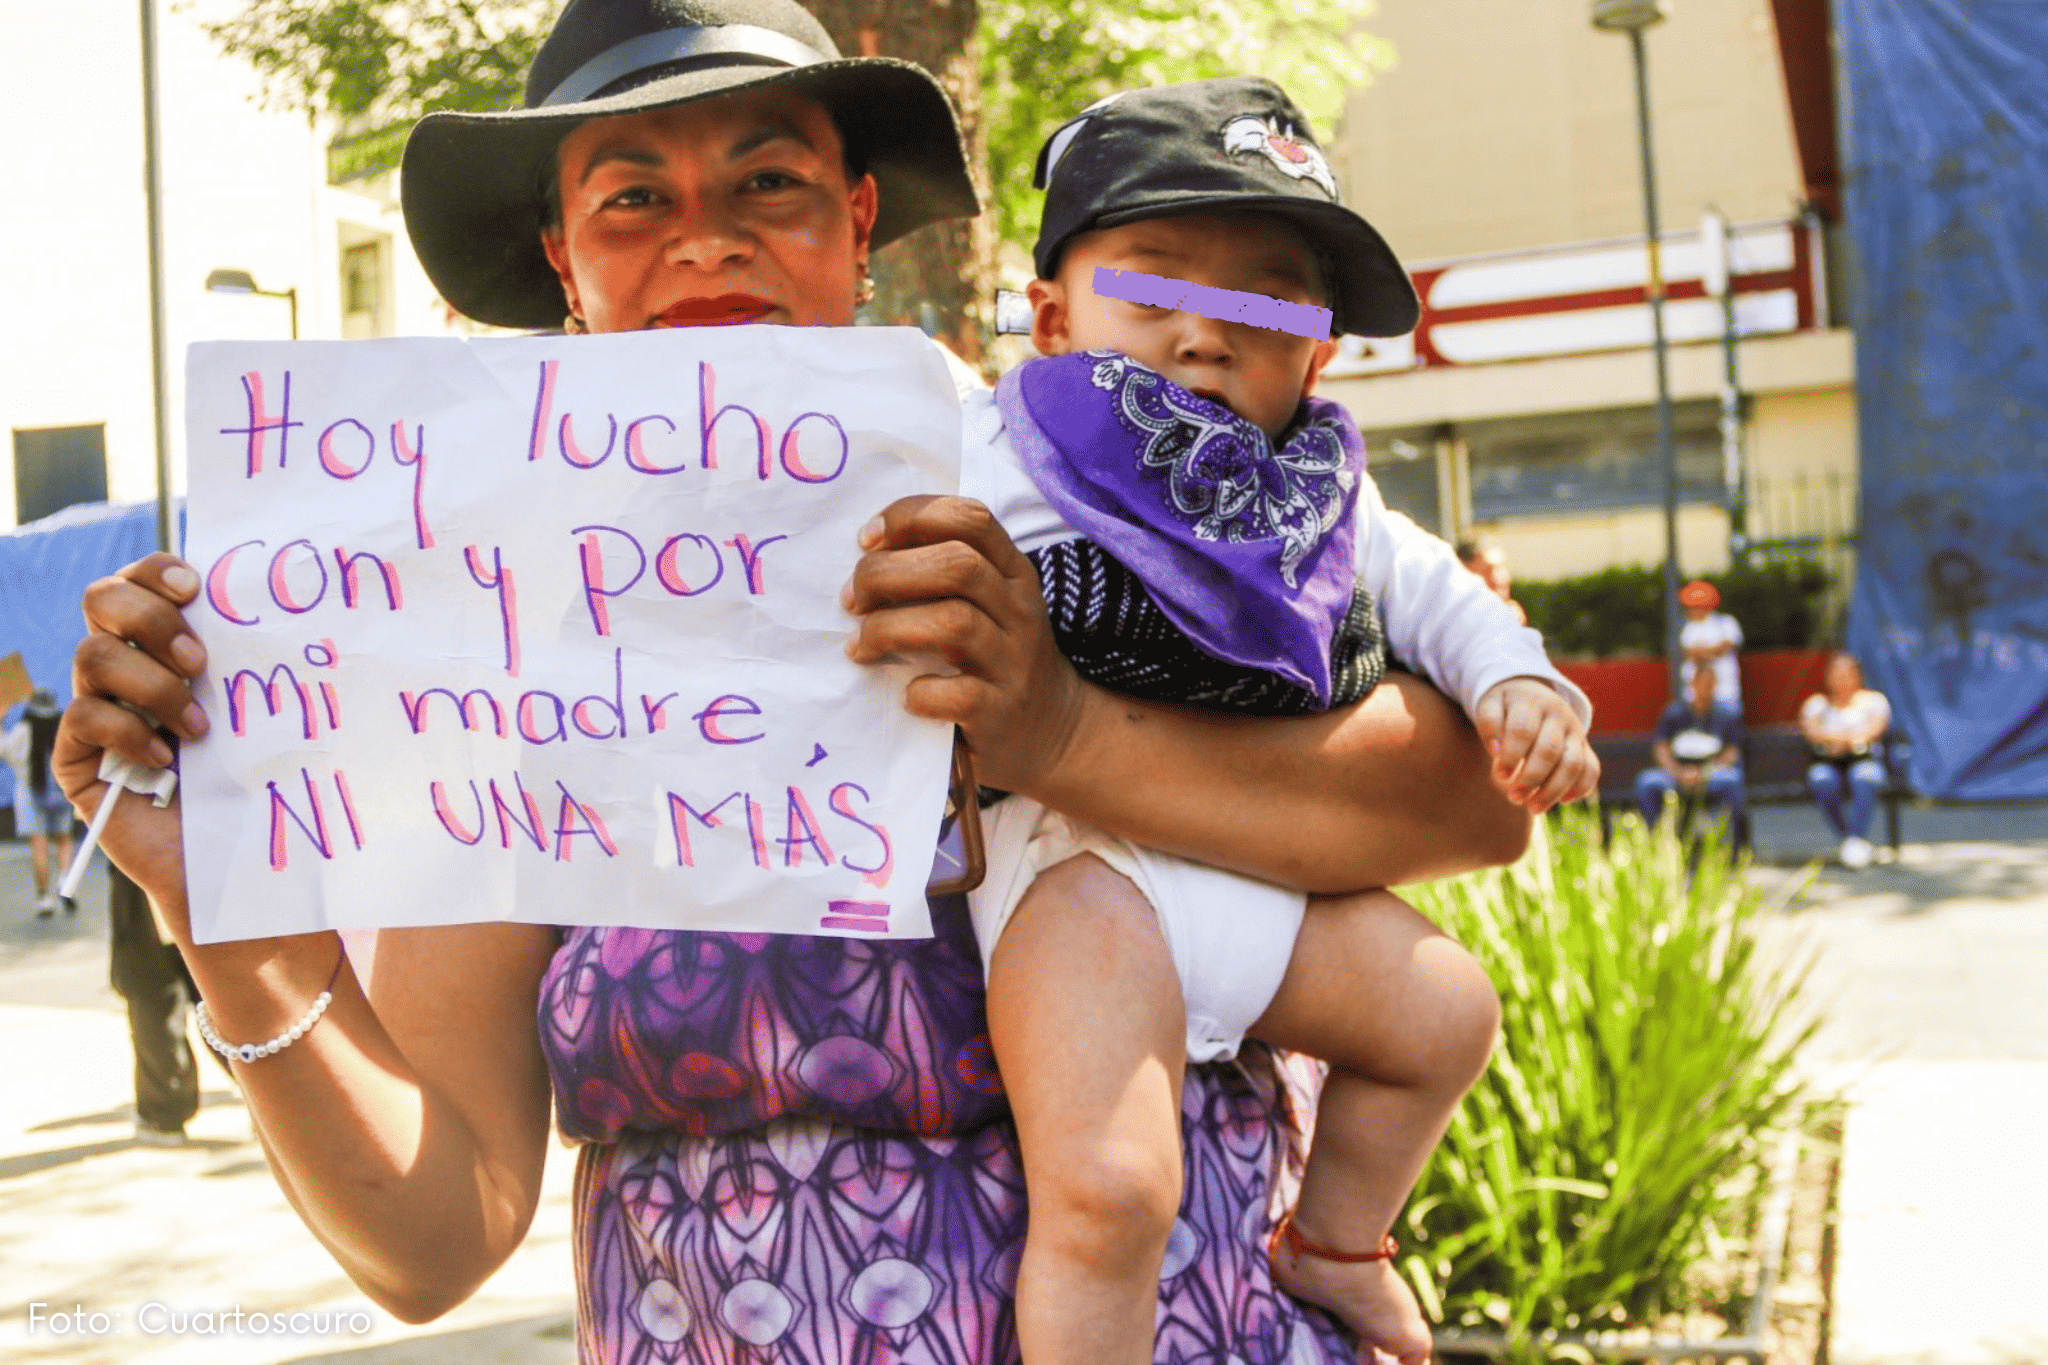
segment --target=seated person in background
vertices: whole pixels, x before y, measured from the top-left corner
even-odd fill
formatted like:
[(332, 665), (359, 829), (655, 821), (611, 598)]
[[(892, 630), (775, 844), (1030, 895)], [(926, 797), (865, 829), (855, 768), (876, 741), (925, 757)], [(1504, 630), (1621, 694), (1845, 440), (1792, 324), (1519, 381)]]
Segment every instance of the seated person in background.
[(1695, 669), (1688, 680), (1688, 701), (1673, 701), (1666, 709), (1656, 726), (1653, 753), (1655, 765), (1637, 775), (1637, 795), (1645, 822), (1654, 826), (1660, 816), (1667, 796), (1675, 792), (1691, 799), (1703, 798), (1708, 812), (1726, 811), (1732, 830), (1740, 831), (1745, 815), (1741, 754), (1742, 722), (1738, 705), (1716, 699), (1715, 674), (1710, 668)]
[(1679, 600), (1687, 619), (1680, 632), (1680, 646), (1684, 656), (1682, 683), (1685, 695), (1690, 695), (1690, 684), (1696, 670), (1708, 667), (1717, 678), (1716, 700), (1741, 708), (1740, 676), (1737, 652), (1743, 644), (1743, 631), (1735, 618), (1719, 611), (1720, 597), (1717, 587), (1704, 580), (1694, 580), (1680, 589)]
[[(1866, 835), (1888, 773), (1876, 748), (1890, 726), (1890, 705), (1883, 694), (1866, 688), (1859, 660), (1843, 650), (1831, 656), (1824, 675), (1824, 690), (1805, 699), (1798, 721), (1814, 756), (1806, 777), (1819, 807), (1842, 840), (1840, 858), (1843, 865), (1857, 870), (1870, 864), (1873, 849)], [(1843, 811), (1844, 788), (1849, 792), (1849, 809)]]
[(1528, 625), (1526, 610), (1511, 596), (1512, 578), (1505, 550), (1496, 542), (1489, 540), (1466, 539), (1456, 543), (1456, 555), (1463, 566), (1480, 577), (1495, 594), (1508, 605), (1521, 625)]

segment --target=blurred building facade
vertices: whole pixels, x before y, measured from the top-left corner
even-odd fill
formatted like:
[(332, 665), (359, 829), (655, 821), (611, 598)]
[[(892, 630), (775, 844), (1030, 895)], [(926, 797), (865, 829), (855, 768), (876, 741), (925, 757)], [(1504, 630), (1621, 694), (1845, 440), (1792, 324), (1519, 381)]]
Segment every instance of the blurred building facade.
[[(1374, 475), (1392, 502), (1449, 539), (1482, 531), (1505, 545), (1518, 576), (1546, 579), (1664, 557), (1633, 74), (1627, 39), (1593, 30), (1585, 0), (1382, 0), (1372, 27), (1395, 44), (1399, 64), (1350, 99), (1336, 149), (1347, 199), (1374, 221), (1415, 275), (1426, 313), (1415, 336), (1351, 349), (1332, 369), (1323, 391), (1348, 405), (1368, 434)], [(1844, 567), (1855, 524), (1857, 445), (1854, 347), (1843, 304), (1825, 6), (1794, 0), (1683, 0), (1647, 35), (1681, 489), (1680, 556), (1684, 573), (1718, 570), (1730, 561), (1729, 491), (1719, 423), (1722, 308), (1702, 287), (1708, 261), (1700, 224), (1710, 206), (1729, 219), (1743, 413), (1741, 485), (1751, 542), (1769, 552), (1819, 552)], [(1819, 43), (1819, 89), (1805, 89), (1805, 127), (1796, 129), (1779, 24), (1785, 24), (1797, 89)], [(1820, 15), (1818, 34), (1797, 32), (1801, 11)]]
[[(29, 522), (76, 501), (141, 501), (155, 496), (139, 7), (134, 0), (0, 0), (0, 108), (15, 133), (0, 143), (0, 184), (7, 187), (0, 242), (13, 323), (0, 338), (0, 435), (0, 525)], [(234, 8), (222, 0), (198, 0), (159, 9), (158, 42), (173, 493), (184, 490), (183, 371), (186, 345), (207, 339), (288, 337), (290, 298), (207, 291), (215, 270), (242, 270), (265, 292), (295, 291), (299, 335), (312, 338), (446, 333), (454, 326), (406, 245), (393, 175), (329, 183), (329, 132), (300, 114), (260, 108), (255, 75), (245, 63), (220, 56), (199, 25)]]

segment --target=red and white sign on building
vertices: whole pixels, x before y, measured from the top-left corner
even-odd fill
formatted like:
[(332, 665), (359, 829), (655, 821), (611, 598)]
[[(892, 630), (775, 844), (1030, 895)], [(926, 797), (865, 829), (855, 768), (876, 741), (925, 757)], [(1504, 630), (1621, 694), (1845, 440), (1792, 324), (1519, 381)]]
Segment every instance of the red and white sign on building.
[[(1652, 341), (1648, 256), (1642, 237), (1462, 258), (1410, 267), (1423, 308), (1416, 331), (1398, 338), (1347, 338), (1338, 375), (1367, 375), (1648, 347)], [(1741, 225), (1726, 233), (1738, 335), (1752, 336), (1795, 332), (1828, 326), (1826, 293), (1816, 227), (1797, 219)], [(1695, 229), (1662, 235), (1666, 332), (1671, 343), (1717, 340), (1725, 329), (1721, 301), (1709, 294), (1709, 244), (1705, 232)]]

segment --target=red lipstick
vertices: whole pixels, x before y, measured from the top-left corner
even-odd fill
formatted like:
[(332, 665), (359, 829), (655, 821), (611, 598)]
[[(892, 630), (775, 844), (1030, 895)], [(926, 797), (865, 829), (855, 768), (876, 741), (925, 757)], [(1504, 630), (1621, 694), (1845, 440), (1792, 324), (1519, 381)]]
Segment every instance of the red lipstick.
[(771, 301), (742, 293), (731, 293), (715, 297), (683, 299), (671, 305), (654, 320), (658, 326), (679, 327), (740, 324), (759, 321), (776, 307)]

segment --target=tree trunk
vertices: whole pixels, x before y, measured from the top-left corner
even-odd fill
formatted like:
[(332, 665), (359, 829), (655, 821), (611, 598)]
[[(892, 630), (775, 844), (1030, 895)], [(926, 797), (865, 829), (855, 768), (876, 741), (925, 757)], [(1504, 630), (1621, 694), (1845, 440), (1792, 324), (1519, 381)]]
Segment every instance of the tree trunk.
[[(972, 220), (953, 220), (924, 227), (875, 254), (870, 266), (877, 293), (867, 312), (878, 321), (921, 326), (971, 362), (980, 363), (991, 328), (995, 283), (995, 238), (988, 214)], [(914, 62), (936, 75), (960, 114), (972, 176), (986, 202), (986, 150), (981, 119), (980, 74), (975, 42), (978, 19), (978, 0), (804, 0), (846, 55), (889, 56)]]

